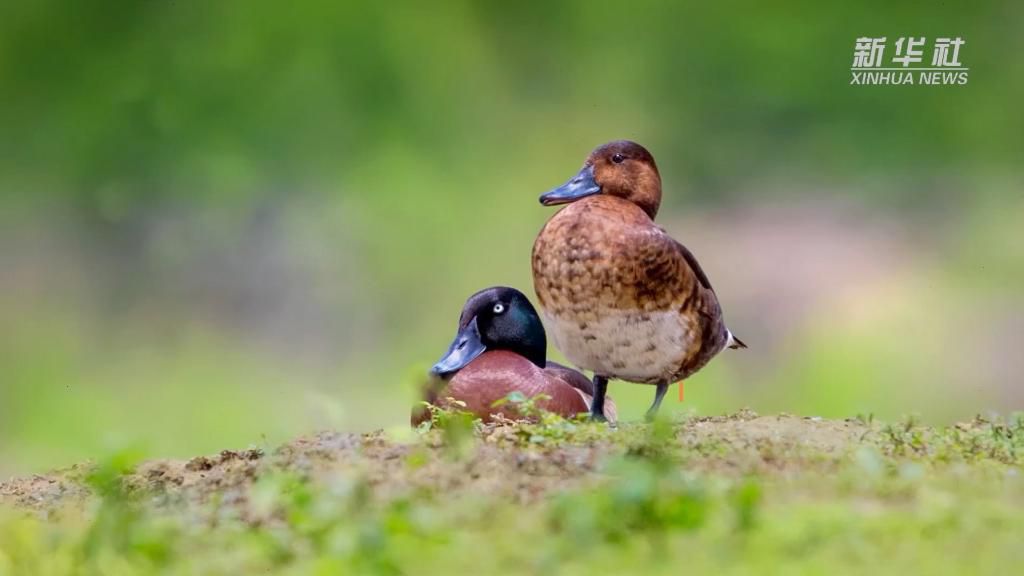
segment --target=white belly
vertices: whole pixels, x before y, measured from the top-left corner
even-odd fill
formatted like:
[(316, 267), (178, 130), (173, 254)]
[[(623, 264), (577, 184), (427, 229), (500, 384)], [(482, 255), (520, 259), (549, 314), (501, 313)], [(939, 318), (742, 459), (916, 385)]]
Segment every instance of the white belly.
[(573, 363), (580, 367), (608, 377), (630, 381), (654, 383), (671, 379), (678, 371), (692, 345), (696, 332), (679, 312), (644, 312), (606, 311), (585, 322), (558, 317), (545, 312), (548, 330), (557, 348)]

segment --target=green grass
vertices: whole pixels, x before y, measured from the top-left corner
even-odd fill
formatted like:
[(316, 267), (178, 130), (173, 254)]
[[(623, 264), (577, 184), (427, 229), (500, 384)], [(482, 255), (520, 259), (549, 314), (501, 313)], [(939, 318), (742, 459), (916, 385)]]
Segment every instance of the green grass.
[(182, 461), (140, 461), (136, 453), (118, 453), (101, 462), (0, 486), (5, 501), (13, 505), (0, 522), (0, 574), (393, 574), (680, 573), (847, 573), (966, 574), (1003, 572), (1022, 561), (1024, 482), (1019, 472), (1024, 448), (1024, 418), (981, 419), (944, 428), (925, 427), (910, 419), (887, 425), (866, 417), (836, 421), (785, 416), (759, 417), (752, 413), (608, 427), (537, 414), (538, 421), (483, 426), (449, 412), (436, 412), (431, 424), (400, 441), (382, 434), (350, 435), (327, 433), (294, 441), (267, 455), (256, 449)]

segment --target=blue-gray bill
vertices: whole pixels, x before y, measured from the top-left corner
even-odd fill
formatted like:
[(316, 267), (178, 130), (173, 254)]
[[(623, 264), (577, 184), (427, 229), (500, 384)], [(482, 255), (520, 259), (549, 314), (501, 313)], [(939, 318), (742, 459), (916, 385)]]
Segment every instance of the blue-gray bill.
[(594, 179), (594, 165), (587, 163), (576, 175), (563, 185), (541, 195), (539, 199), (541, 204), (549, 206), (569, 203), (584, 197), (600, 193), (601, 189)]
[(449, 376), (467, 365), (486, 350), (486, 346), (482, 343), (475, 317), (466, 326), (460, 329), (445, 355), (432, 367), (431, 374), (442, 377)]

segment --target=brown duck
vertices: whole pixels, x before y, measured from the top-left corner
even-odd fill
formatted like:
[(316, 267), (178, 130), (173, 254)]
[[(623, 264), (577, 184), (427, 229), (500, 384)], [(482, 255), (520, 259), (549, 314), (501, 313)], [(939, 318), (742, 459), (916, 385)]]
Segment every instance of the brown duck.
[(534, 285), (545, 320), (557, 348), (578, 367), (594, 371), (594, 396), (591, 406), (591, 417), (601, 420), (608, 378), (656, 385), (656, 394), (646, 417), (653, 418), (670, 384), (685, 379), (699, 370), (724, 348), (746, 348), (726, 327), (716, 294), (693, 254), (654, 223), (662, 195), (660, 176), (652, 155), (640, 144), (617, 140), (594, 149), (579, 172), (565, 184), (539, 197), (544, 206), (567, 204), (546, 223), (534, 243), (532, 258)]
[[(529, 398), (543, 394), (546, 398), (538, 399), (535, 406), (568, 417), (590, 411), (594, 391), (592, 382), (580, 372), (546, 360), (546, 337), (542, 323), (534, 307), (520, 291), (506, 287), (492, 287), (476, 293), (467, 300), (461, 313), (457, 334), (446, 353), (431, 369), (432, 383), (424, 392), (424, 400), (435, 405), (446, 405), (449, 398), (465, 403), (464, 409), (487, 421), (497, 414), (513, 419), (521, 417), (513, 403), (498, 403), (516, 391)], [(420, 406), (413, 410), (411, 421), (414, 426), (428, 418), (430, 414)], [(615, 406), (610, 400), (602, 406), (602, 417), (615, 420)]]

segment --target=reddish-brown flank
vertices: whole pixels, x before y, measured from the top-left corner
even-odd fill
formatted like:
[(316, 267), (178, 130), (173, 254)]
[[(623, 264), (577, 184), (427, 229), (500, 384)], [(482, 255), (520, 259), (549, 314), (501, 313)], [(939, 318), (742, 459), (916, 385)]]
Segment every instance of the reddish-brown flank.
[[(547, 369), (542, 369), (522, 356), (508, 351), (497, 350), (485, 352), (455, 374), (441, 389), (427, 391), (424, 399), (434, 405), (445, 406), (449, 397), (467, 404), (463, 409), (474, 414), (487, 423), (498, 413), (509, 419), (521, 418), (513, 403), (506, 402), (494, 408), (495, 403), (506, 398), (513, 392), (518, 392), (529, 398), (542, 394), (549, 398), (536, 401), (536, 407), (568, 417), (588, 412), (591, 396), (583, 386), (590, 386), (589, 381), (581, 374), (566, 367), (551, 363)], [(413, 410), (411, 421), (414, 426), (427, 419), (430, 415), (424, 410), (418, 408)], [(606, 417), (613, 422), (616, 415), (614, 404), (608, 399), (605, 406)]]

